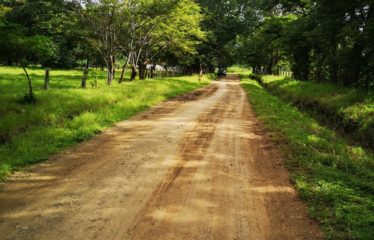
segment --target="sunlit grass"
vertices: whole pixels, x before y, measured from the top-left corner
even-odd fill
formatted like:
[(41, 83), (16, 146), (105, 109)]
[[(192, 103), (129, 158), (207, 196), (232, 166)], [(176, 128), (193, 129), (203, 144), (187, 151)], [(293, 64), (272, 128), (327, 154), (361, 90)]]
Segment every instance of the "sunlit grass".
[[(327, 239), (374, 239), (374, 156), (361, 147), (351, 145), (328, 128), (321, 125), (307, 114), (302, 113), (296, 108), (271, 95), (256, 82), (243, 77), (242, 85), (248, 93), (249, 98), (258, 116), (266, 125), (267, 129), (275, 134), (274, 139), (284, 154), (293, 181), (303, 199), (307, 202), (311, 216), (319, 222)], [(274, 77), (268, 77), (267, 81)], [(286, 84), (296, 84), (292, 82)]]
[(250, 68), (245, 66), (237, 65), (233, 66), (232, 66), (227, 69), (227, 73), (234, 74), (239, 74), (248, 75), (252, 72)]
[[(80, 89), (80, 82), (83, 71), (73, 70), (51, 70), (50, 90), (46, 91), (42, 89), (44, 75), (44, 71), (39, 69), (30, 70), (37, 100), (35, 104), (24, 104), (20, 101), (27, 90), (25, 77), (20, 69), (8, 67), (0, 67), (0, 179), (20, 167), (47, 159), (49, 155), (74, 144), (88, 139), (117, 122), (128, 118), (164, 100), (209, 84), (208, 76), (200, 79), (196, 76), (180, 77), (152, 80), (128, 82), (120, 84), (114, 82), (112, 86), (107, 86), (105, 78), (107, 72), (99, 70), (92, 70), (88, 80), (87, 89)], [(99, 87), (92, 87), (89, 83), (97, 78)]]
[(303, 108), (310, 111), (314, 111), (321, 117), (335, 127), (345, 131), (353, 138), (367, 146), (374, 147), (374, 95), (361, 89), (350, 88), (329, 84), (319, 84), (311, 81), (307, 82), (297, 81), (292, 79), (279, 76), (263, 76), (263, 83), (272, 93)]

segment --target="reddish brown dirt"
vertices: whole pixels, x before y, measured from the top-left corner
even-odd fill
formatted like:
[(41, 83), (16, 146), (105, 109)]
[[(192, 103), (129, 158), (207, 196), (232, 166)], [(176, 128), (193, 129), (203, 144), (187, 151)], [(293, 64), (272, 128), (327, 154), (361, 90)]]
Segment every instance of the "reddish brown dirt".
[(232, 76), (217, 82), (205, 89), (165, 103), (128, 121), (124, 121), (88, 142), (53, 157), (46, 163), (35, 166), (28, 171), (15, 174), (0, 188), (0, 239), (199, 239), (203, 240), (248, 239), (322, 239), (321, 234), (315, 223), (308, 218), (306, 210), (292, 186), (280, 156), (274, 146), (266, 139), (266, 135), (249, 106), (246, 95), (240, 86), (237, 76)]

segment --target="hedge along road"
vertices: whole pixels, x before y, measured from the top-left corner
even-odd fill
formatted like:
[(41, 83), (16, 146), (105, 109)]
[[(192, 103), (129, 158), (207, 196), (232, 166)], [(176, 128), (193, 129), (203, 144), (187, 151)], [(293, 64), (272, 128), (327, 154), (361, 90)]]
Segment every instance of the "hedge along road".
[(320, 231), (314, 222), (309, 219), (305, 206), (301, 202), (291, 184), (280, 155), (266, 136), (250, 107), (245, 93), (239, 84), (239, 77), (234, 75), (215, 82), (211, 86), (164, 103), (153, 109), (127, 121), (122, 122), (91, 140), (53, 157), (48, 162), (36, 166), (24, 172), (14, 174), (0, 189), (0, 239), (228, 239), (322, 239)]

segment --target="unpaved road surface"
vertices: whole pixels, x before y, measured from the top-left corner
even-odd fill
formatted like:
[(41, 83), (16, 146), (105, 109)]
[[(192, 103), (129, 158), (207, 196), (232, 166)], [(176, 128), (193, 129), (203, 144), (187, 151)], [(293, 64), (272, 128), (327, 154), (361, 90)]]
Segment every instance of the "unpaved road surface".
[(249, 106), (246, 95), (240, 86), (237, 75), (215, 83), (206, 89), (166, 102), (147, 112), (129, 120), (120, 123), (89, 141), (51, 158), (48, 162), (36, 166), (25, 172), (14, 174), (0, 189), (0, 239), (139, 239), (143, 240), (160, 239), (234, 240), (245, 239), (320, 239), (321, 235), (318, 226), (307, 217), (305, 206), (301, 203), (290, 182), (281, 158), (271, 142), (266, 140), (266, 135)]

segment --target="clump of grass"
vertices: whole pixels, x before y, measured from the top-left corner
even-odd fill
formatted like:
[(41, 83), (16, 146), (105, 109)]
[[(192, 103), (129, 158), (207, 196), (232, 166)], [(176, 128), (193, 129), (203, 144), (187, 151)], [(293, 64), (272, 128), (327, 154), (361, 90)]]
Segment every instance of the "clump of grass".
[(270, 94), (255, 81), (243, 78), (242, 85), (248, 93), (249, 99), (260, 119), (265, 123), (268, 130), (275, 133), (274, 140), (278, 142), (285, 156), (287, 166), (291, 174), (292, 179), (301, 196), (307, 203), (311, 216), (319, 222), (325, 234), (326, 239), (374, 239), (374, 157), (372, 153), (366, 151), (361, 147), (351, 145), (328, 128), (320, 125), (317, 121), (290, 105)]
[(105, 82), (105, 71), (92, 72), (91, 80), (97, 80), (97, 86), (84, 89), (79, 88), (82, 72), (73, 70), (51, 70), (50, 91), (42, 90), (44, 70), (30, 70), (35, 90), (36, 103), (31, 105), (20, 102), (27, 88), (25, 79), (20, 69), (11, 67), (0, 67), (0, 180), (11, 172), (29, 164), (40, 162), (48, 158), (51, 154), (90, 138), (94, 135), (111, 126), (116, 122), (126, 119), (164, 100), (187, 92), (210, 83), (208, 77), (203, 77), (199, 80), (197, 76), (180, 77), (152, 80), (128, 82), (120, 84), (114, 82), (112, 86), (107, 86)]
[(291, 102), (300, 108), (305, 109), (324, 122), (349, 134), (351, 138), (359, 142), (365, 146), (374, 148), (374, 95), (364, 90), (344, 87), (331, 84), (320, 84), (310, 81), (304, 82), (278, 76), (263, 76), (263, 85), (273, 93), (283, 99)]

